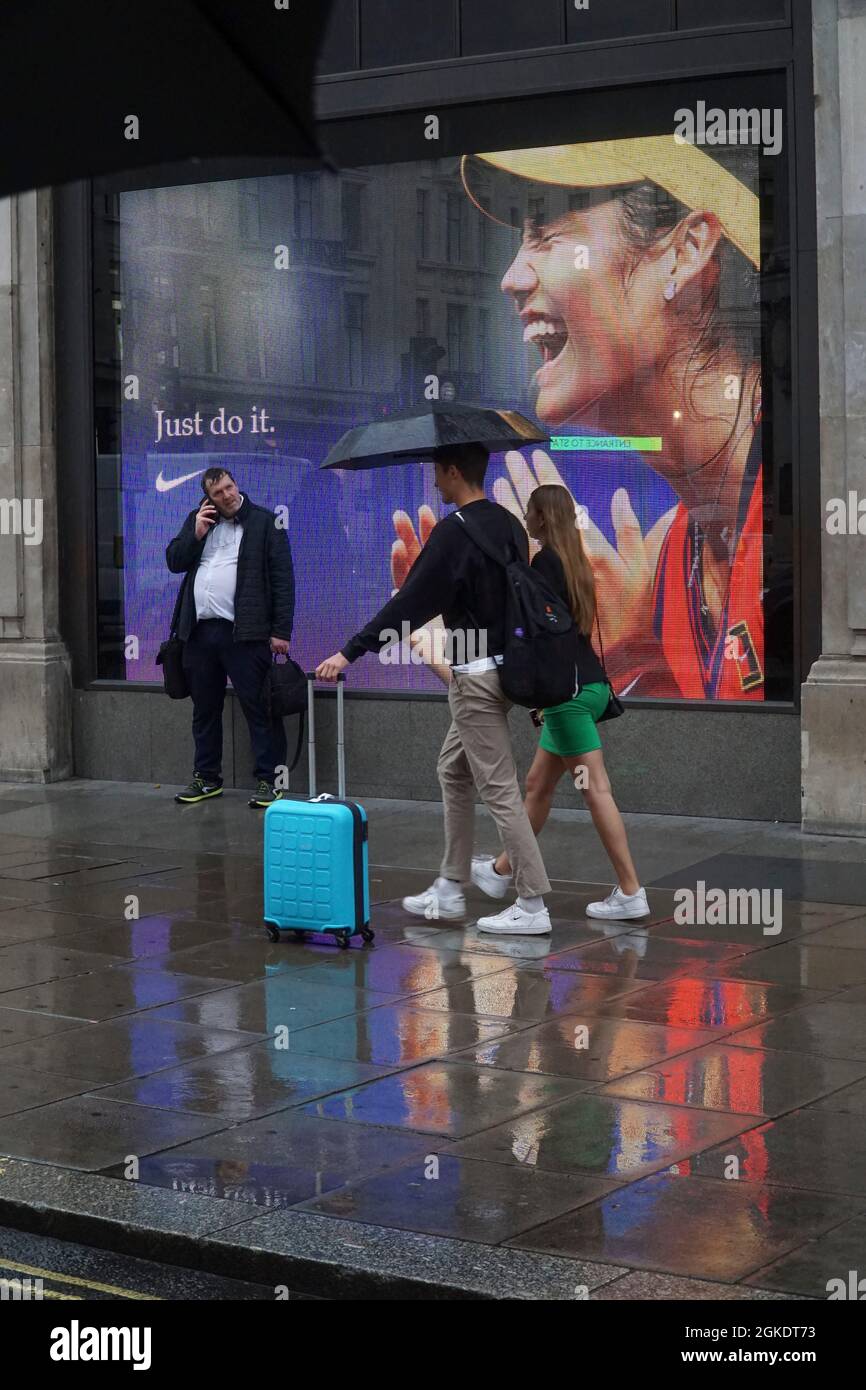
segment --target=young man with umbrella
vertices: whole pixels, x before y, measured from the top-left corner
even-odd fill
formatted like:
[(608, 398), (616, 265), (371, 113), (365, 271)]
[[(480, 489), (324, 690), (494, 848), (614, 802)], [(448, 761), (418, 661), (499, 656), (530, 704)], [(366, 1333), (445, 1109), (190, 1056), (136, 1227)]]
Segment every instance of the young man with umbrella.
[[(452, 721), (441, 750), (437, 769), (443, 797), (446, 846), (439, 875), (427, 891), (402, 899), (405, 910), (429, 920), (462, 918), (467, 913), (463, 887), (472, 878), (475, 788), (493, 818), (512, 867), (518, 900), (504, 911), (478, 920), (480, 930), (504, 934), (543, 935), (552, 930), (543, 896), (551, 888), (520, 791), (507, 720), (509, 703), (502, 691), (497, 671), (504, 645), (505, 585), (504, 568), (486, 555), (470, 538), (460, 517), (463, 512), (492, 545), (506, 553), (513, 545), (520, 559), (528, 559), (528, 541), (522, 525), (505, 508), (486, 499), (483, 488), (489, 449), (480, 443), (447, 444), (433, 450), (436, 487), (445, 503), (458, 508), (435, 525), (401, 588), (340, 651), (318, 664), (316, 676), (329, 682), (364, 653), (382, 651), (399, 633), (416, 629), (440, 614), (451, 636), (452, 679), (448, 695)], [(467, 661), (468, 654), (480, 651), (489, 654)]]

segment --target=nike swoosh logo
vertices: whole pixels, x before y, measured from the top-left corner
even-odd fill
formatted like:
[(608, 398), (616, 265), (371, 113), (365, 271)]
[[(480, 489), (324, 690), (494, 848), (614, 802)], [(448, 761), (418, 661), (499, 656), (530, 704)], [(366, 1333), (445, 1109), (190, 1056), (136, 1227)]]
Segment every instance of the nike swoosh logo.
[(173, 479), (168, 480), (164, 479), (160, 470), (155, 481), (156, 490), (161, 493), (166, 492), (205, 471), (204, 469), (199, 469), (192, 472)]

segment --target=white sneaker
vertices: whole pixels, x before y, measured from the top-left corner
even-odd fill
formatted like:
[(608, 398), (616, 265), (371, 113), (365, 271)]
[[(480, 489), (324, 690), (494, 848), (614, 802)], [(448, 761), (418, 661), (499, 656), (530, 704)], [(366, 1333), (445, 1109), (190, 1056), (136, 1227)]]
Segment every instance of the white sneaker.
[(641, 887), (635, 894), (630, 895), (624, 894), (618, 884), (605, 900), (588, 904), (586, 908), (587, 917), (621, 920), (640, 918), (651, 915), (645, 889)]
[(478, 930), (493, 933), (515, 935), (546, 935), (552, 931), (549, 913), (546, 907), (534, 913), (527, 912), (516, 903), (497, 914), (480, 918), (476, 923)]
[(478, 887), (488, 896), (495, 899), (500, 899), (504, 897), (511, 883), (512, 874), (501, 874), (494, 868), (495, 860), (493, 856), (473, 856), (471, 866), (471, 882)]
[(466, 900), (461, 890), (440, 877), (426, 890), (420, 894), (403, 897), (402, 908), (414, 915), (423, 917), (430, 921), (459, 919), (466, 915)]

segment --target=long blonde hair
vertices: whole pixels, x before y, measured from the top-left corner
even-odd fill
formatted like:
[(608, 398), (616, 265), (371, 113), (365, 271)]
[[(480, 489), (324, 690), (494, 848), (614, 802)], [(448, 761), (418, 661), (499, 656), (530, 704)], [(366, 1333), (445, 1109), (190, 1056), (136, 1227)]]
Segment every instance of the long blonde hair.
[(574, 500), (566, 488), (560, 485), (545, 484), (537, 487), (528, 499), (545, 522), (544, 543), (558, 555), (563, 567), (571, 610), (578, 629), (585, 636), (590, 636), (596, 613), (596, 603), (594, 578), (577, 523), (577, 514)]

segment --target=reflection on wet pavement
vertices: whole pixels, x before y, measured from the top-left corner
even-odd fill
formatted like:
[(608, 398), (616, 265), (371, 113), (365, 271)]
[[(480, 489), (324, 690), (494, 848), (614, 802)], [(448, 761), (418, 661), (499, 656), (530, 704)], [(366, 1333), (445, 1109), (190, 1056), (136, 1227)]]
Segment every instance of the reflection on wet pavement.
[[(785, 902), (782, 931), (772, 938), (749, 926), (686, 928), (675, 923), (673, 889), (650, 887), (651, 917), (642, 924), (591, 922), (584, 908), (610, 885), (558, 881), (550, 894), (551, 937), (499, 939), (473, 926), (486, 901), (470, 890), (466, 922), (437, 925), (405, 914), (399, 898), (428, 885), (430, 869), (372, 868), (374, 946), (341, 950), (314, 938), (270, 943), (262, 929), (257, 831), (244, 821), (231, 852), (204, 841), (193, 820), (177, 820), (177, 843), (155, 848), (135, 843), (135, 792), (126, 843), (81, 844), (72, 836), (0, 836), (0, 1154), (122, 1179), (129, 1154), (138, 1156), (140, 1185), (267, 1209), (300, 1208), (335, 1218), (631, 1268), (634, 1297), (689, 1296), (647, 1292), (653, 1279), (745, 1296), (763, 1288), (822, 1297), (830, 1263), (854, 1259), (866, 1206), (866, 903)], [(711, 826), (695, 858), (710, 862)]]

